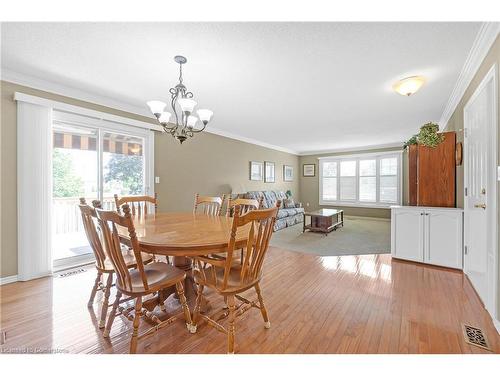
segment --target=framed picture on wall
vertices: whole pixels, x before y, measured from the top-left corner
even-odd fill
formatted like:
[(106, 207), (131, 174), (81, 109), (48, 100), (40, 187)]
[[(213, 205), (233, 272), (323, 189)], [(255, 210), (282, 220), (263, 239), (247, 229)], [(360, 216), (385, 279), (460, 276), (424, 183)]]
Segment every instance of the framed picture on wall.
[(283, 168), (283, 179), (285, 182), (289, 182), (293, 181), (293, 167), (288, 165), (284, 165)]
[(269, 183), (274, 183), (275, 181), (275, 163), (273, 162), (266, 162), (268, 161), (264, 162), (265, 168), (265, 175), (264, 182)]
[(306, 177), (314, 177), (315, 175), (315, 164), (304, 164), (303, 167), (303, 176)]
[(250, 175), (250, 180), (255, 181), (262, 181), (263, 179), (264, 172), (263, 171), (264, 166), (263, 162), (254, 161), (250, 161), (250, 170), (249, 177)]

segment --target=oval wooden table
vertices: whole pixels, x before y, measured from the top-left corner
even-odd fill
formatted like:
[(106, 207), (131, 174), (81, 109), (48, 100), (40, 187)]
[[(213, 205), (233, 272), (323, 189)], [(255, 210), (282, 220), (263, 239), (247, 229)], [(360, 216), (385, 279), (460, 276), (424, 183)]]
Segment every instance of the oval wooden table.
[[(212, 216), (182, 212), (175, 212), (171, 213), (160, 213), (138, 216), (133, 219), (139, 244), (144, 251), (157, 255), (173, 256), (173, 264), (187, 273), (185, 285), (187, 299), (191, 308), (195, 304), (196, 290), (191, 272), (192, 266), (192, 261), (189, 257), (223, 252), (227, 250), (232, 224), (232, 219), (224, 216)], [(247, 242), (250, 225), (239, 228), (236, 237), (236, 245), (242, 247)], [(171, 297), (167, 299), (166, 306), (167, 310), (178, 309), (179, 306), (172, 289)], [(118, 232), (121, 239), (125, 244), (130, 245), (128, 230), (123, 227), (119, 227)], [(202, 309), (207, 310), (208, 306), (204, 303)]]

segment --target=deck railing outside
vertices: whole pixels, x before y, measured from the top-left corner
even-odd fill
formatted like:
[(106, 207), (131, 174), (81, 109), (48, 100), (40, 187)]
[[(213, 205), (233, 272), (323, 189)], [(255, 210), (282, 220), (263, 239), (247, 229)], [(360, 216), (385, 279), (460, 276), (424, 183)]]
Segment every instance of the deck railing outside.
[[(79, 197), (66, 197), (64, 198), (53, 198), (53, 209), (52, 213), (53, 223), (53, 229), (55, 234), (59, 234), (83, 231), (83, 223), (82, 223), (80, 210), (78, 206), (79, 202)], [(103, 202), (102, 200), (103, 209), (110, 210), (115, 210), (116, 208), (113, 197), (104, 197)], [(86, 198), (89, 205), (93, 198)]]

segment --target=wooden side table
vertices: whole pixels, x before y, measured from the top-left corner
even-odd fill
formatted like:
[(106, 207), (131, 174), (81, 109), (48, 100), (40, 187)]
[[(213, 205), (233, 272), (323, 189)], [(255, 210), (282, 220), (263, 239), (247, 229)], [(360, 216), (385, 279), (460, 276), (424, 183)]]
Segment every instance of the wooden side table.
[[(332, 231), (337, 229), (337, 227), (344, 225), (344, 214), (343, 210), (331, 209), (321, 209), (311, 212), (304, 212), (303, 216), (303, 233), (307, 230), (314, 232), (322, 232), (326, 235)], [(310, 224), (306, 226), (306, 216), (310, 216)]]

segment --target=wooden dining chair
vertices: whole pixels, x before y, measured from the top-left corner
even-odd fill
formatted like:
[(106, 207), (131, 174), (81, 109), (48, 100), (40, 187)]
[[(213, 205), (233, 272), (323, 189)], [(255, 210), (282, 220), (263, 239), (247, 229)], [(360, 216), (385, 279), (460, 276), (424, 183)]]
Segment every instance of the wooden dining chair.
[[(183, 283), (186, 277), (185, 272), (169, 264), (162, 262), (153, 262), (145, 265), (141, 262), (137, 262), (137, 269), (128, 269), (121, 250), (117, 226), (121, 226), (127, 228), (133, 252), (136, 259), (140, 259), (141, 250), (137, 238), (129, 206), (125, 203), (122, 207), (123, 216), (115, 212), (96, 209), (97, 216), (103, 236), (103, 242), (117, 274), (116, 287), (120, 294), (135, 298), (135, 310), (133, 316), (126, 314), (127, 318), (133, 321), (133, 330), (130, 345), (130, 353), (136, 353), (138, 340), (174, 322), (179, 317), (175, 315), (166, 320), (162, 321), (155, 315), (142, 307), (142, 300), (143, 296), (154, 294), (160, 295), (161, 290), (175, 285), (188, 330), (194, 334), (196, 328), (192, 323), (191, 316), (184, 293)], [(156, 324), (139, 336), (140, 316), (146, 316)], [(157, 298), (157, 304), (162, 303), (161, 298)]]
[[(157, 195), (156, 192), (154, 197), (144, 195), (146, 196), (125, 196), (119, 199), (117, 194), (114, 194), (115, 203), (117, 212), (121, 214), (121, 209), (120, 209), (123, 204), (129, 204), (129, 208), (130, 206), (132, 215), (136, 215), (141, 216), (142, 214), (146, 215), (149, 213), (148, 206), (153, 204), (154, 210), (153, 214), (157, 212), (157, 206), (158, 202)], [(165, 256), (167, 263), (170, 263), (170, 258), (167, 256)], [(156, 256), (152, 254), (153, 260), (156, 260)]]
[[(95, 208), (101, 208), (101, 203), (95, 199), (93, 202), (94, 207), (89, 206), (86, 202), (84, 198), (80, 198), (80, 202), (79, 206), (82, 218), (83, 226), (88, 240), (96, 260), (95, 265), (97, 274), (87, 306), (92, 308), (97, 291), (101, 291), (105, 294), (102, 304), (100, 319), (98, 325), (99, 328), (105, 328), (102, 336), (108, 337), (112, 326), (116, 309), (113, 311), (108, 320), (108, 324), (106, 324), (106, 320), (114, 274), (115, 270), (110, 259), (107, 257), (102, 245), (100, 237), (95, 224), (97, 217)], [(134, 255), (125, 249), (122, 253), (126, 267), (132, 269), (137, 267), (136, 259)], [(142, 252), (141, 257), (143, 263), (150, 263), (154, 258), (150, 255)], [(120, 299), (121, 295), (116, 294), (115, 301), (117, 305), (127, 301), (123, 299)], [(102, 283), (102, 275), (107, 275), (105, 284)]]
[[(222, 259), (195, 257), (194, 262), (193, 276), (198, 286), (196, 303), (193, 316), (193, 321), (196, 326), (200, 317), (217, 330), (227, 334), (227, 353), (234, 353), (235, 318), (252, 307), (258, 308), (261, 312), (265, 328), (270, 328), (270, 324), (259, 284), (262, 277), (262, 267), (268, 248), (278, 210), (281, 203), (279, 200), (276, 206), (268, 209), (250, 211), (240, 216), (240, 206), (236, 206), (233, 221), (226, 257)], [(212, 289), (226, 300), (228, 306), (210, 316), (200, 313), (203, 291), (205, 287)], [(243, 264), (235, 266), (232, 260), (236, 247), (236, 233), (243, 226), (250, 226), (248, 240), (245, 246), (245, 255)], [(252, 288), (255, 289), (258, 301), (250, 301), (239, 294)], [(228, 317), (228, 328), (224, 327), (218, 320)], [(236, 300), (241, 303), (236, 307)]]
[(114, 194), (115, 203), (117, 212), (121, 213), (120, 207), (124, 204), (128, 204), (131, 209), (132, 215), (145, 215), (149, 213), (149, 206), (153, 206), (154, 210), (155, 211), (150, 213), (156, 213), (157, 211), (157, 207), (158, 201), (156, 192), (154, 197), (145, 195), (139, 196), (124, 196), (119, 199), (117, 194)]
[(225, 200), (225, 193), (220, 197), (201, 196), (197, 193), (195, 196), (194, 204), (193, 213), (196, 213), (200, 211), (205, 214), (212, 216), (220, 216), (224, 200)]
[(263, 196), (258, 199), (260, 200), (253, 199), (249, 199), (239, 198), (233, 199), (229, 196), (226, 211), (226, 216), (231, 218), (234, 213), (235, 206), (240, 206), (240, 215), (242, 215), (253, 209), (257, 209), (262, 208)]

